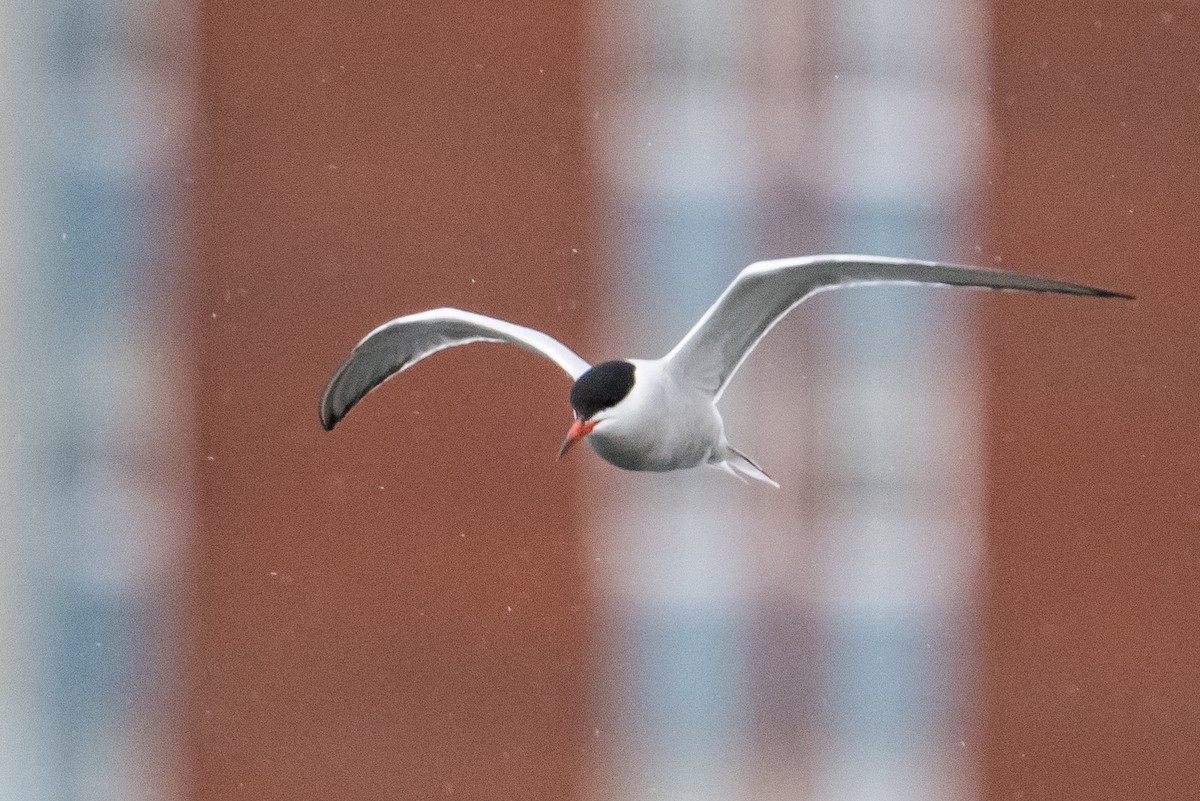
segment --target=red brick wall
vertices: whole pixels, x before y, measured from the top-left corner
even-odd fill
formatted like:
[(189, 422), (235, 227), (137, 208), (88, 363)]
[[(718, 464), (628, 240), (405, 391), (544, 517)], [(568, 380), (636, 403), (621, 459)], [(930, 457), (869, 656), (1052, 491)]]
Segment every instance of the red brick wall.
[(195, 168), (200, 242), (191, 299), (197, 357), (198, 511), (188, 719), (195, 799), (570, 798), (582, 770), (581, 744), (591, 733), (585, 702), (584, 636), (589, 620), (581, 585), (574, 465), (554, 460), (569, 418), (568, 379), (554, 365), (515, 349), (483, 345), (441, 355), (370, 396), (332, 435), (320, 430), (316, 410), (323, 384), (360, 336), (389, 317), (440, 305), (456, 305), (546, 328), (571, 342), (583, 326), (585, 171), (580, 75), (581, 20), (578, 4), (480, 1), (448, 4), (321, 0), (303, 3), (214, 1), (203, 4), (201, 97), (204, 151)]
[(985, 353), (990, 372), (990, 549), (986, 644), (986, 797), (1040, 799), (1189, 798), (1200, 784), (1200, 427), (1200, 308), (1195, 283), (1200, 241), (1200, 19), (1194, 7), (1121, 2), (1055, 3), (1010, 0), (994, 5), (994, 111), (997, 128), (990, 245), (1006, 264), (1136, 293), (1136, 304), (1056, 301), (989, 306)]

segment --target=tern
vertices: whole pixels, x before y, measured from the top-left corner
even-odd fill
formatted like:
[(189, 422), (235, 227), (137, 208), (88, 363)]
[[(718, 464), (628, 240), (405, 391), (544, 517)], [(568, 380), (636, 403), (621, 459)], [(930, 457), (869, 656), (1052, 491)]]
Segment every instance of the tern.
[(862, 255), (817, 255), (755, 262), (746, 267), (678, 343), (662, 358), (608, 360), (592, 366), (561, 342), (543, 332), (502, 320), (454, 308), (440, 308), (402, 316), (378, 326), (359, 342), (331, 379), (320, 401), (320, 421), (330, 431), (365, 395), (390, 377), (447, 348), (481, 342), (510, 343), (550, 359), (573, 379), (568, 399), (575, 415), (558, 457), (585, 438), (599, 456), (617, 467), (634, 471), (669, 471), (711, 464), (746, 482), (747, 477), (779, 487), (759, 466), (727, 441), (717, 404), (733, 376), (764, 335), (796, 305), (818, 293), (835, 288), (879, 284), (929, 284), (1132, 299), (1131, 295), (1022, 273), (928, 261)]

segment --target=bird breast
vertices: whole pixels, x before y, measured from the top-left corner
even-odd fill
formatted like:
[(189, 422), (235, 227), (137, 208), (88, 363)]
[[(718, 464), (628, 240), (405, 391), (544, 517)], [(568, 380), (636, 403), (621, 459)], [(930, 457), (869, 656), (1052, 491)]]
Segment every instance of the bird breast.
[(634, 388), (594, 430), (588, 439), (593, 450), (605, 460), (620, 468), (636, 471), (666, 471), (697, 466), (706, 462), (723, 439), (723, 424), (710, 396), (678, 386), (653, 362), (634, 362), (637, 370)]

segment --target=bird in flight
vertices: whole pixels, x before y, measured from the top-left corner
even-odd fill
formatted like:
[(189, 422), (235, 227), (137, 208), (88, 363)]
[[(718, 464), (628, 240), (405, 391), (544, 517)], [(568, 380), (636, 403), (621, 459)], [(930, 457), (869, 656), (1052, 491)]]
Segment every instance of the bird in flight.
[(374, 329), (356, 346), (331, 379), (320, 401), (320, 421), (329, 431), (370, 391), (397, 373), (444, 349), (482, 341), (513, 344), (552, 360), (574, 380), (568, 396), (575, 416), (558, 457), (585, 438), (599, 456), (617, 467), (635, 471), (669, 471), (711, 464), (744, 481), (751, 478), (779, 487), (756, 463), (728, 443), (717, 404), (733, 375), (765, 334), (796, 305), (819, 292), (842, 287), (878, 284), (929, 284), (1132, 299), (1131, 295), (1020, 273), (926, 261), (862, 255), (818, 255), (755, 262), (743, 270), (679, 342), (660, 359), (619, 359), (591, 365), (566, 346), (546, 333), (509, 322), (454, 308), (439, 308), (399, 317)]

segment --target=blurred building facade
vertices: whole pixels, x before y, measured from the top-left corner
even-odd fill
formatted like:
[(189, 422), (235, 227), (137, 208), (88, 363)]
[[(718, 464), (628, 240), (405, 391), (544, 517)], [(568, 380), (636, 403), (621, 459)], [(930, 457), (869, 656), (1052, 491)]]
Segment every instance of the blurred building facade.
[[(779, 494), (702, 472), (671, 477), (614, 476), (588, 515), (605, 608), (606, 702), (615, 707), (609, 750), (596, 771), (593, 798), (748, 798), (964, 798), (976, 791), (977, 728), (969, 707), (974, 685), (981, 543), (978, 375), (973, 365), (967, 301), (932, 289), (837, 292), (816, 298), (773, 332), (743, 369), (722, 406), (730, 435), (784, 485)], [(981, 239), (979, 181), (986, 144), (986, 8), (981, 4), (879, 3), (690, 3), (617, 1), (596, 8), (593, 129), (604, 182), (599, 240), (613, 243), (603, 264), (614, 292), (604, 310), (603, 336), (629, 332), (616, 351), (649, 357), (667, 351), (749, 260), (821, 252), (863, 252), (969, 260)]]
[[(0, 800), (311, 798), (857, 799), (1188, 797), (1200, 779), (1197, 488), (1198, 323), (1189, 283), (1200, 232), (1188, 215), (1200, 204), (1200, 18), (1185, 6), (838, 0), (397, 3), (62, 0), (0, 7), (0, 514)], [(567, 420), (564, 378), (554, 367), (498, 347), (447, 352), (374, 396), (331, 436), (318, 429), (314, 407), (325, 378), (359, 335), (394, 314), (452, 304), (547, 329), (591, 359), (665, 352), (749, 260), (823, 251), (861, 251), (950, 258), (1065, 276), (1140, 295), (1129, 307), (905, 289), (829, 293), (811, 301), (762, 343), (722, 403), (729, 435), (784, 486), (747, 488), (714, 471), (664, 476), (623, 475), (584, 452), (552, 462)]]
[(5, 89), (0, 105), (0, 170), (4, 187), (0, 223), (0, 280), (3, 284), (3, 382), (5, 396), (3, 510), (4, 574), (0, 587), (6, 667), (0, 680), (0, 797), (16, 799), (166, 798), (183, 789), (179, 778), (180, 610), (190, 502), (185, 453), (191, 449), (186, 348), (182, 341), (187, 219), (183, 188), (192, 144), (191, 6), (166, 1), (140, 4), (97, 1), (0, 5), (0, 51)]

